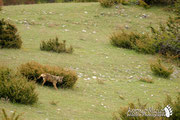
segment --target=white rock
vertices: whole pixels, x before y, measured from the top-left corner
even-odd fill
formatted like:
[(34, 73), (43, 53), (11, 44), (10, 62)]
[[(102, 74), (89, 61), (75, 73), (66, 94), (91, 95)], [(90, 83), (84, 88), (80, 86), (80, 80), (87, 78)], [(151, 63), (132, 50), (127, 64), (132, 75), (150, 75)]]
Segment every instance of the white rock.
[(64, 30), (67, 32), (70, 30), (66, 29)]
[(82, 30), (82, 32), (86, 33), (87, 31), (86, 30)]

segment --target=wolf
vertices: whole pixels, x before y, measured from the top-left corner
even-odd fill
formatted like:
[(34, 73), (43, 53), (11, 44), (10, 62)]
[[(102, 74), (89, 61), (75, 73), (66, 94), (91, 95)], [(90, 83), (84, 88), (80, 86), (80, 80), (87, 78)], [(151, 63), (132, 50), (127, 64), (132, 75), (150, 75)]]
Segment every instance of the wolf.
[(57, 90), (58, 90), (57, 85), (56, 87), (57, 82), (61, 83), (64, 81), (62, 81), (64, 77), (62, 76), (58, 76), (52, 75), (48, 73), (44, 73), (40, 75), (38, 79), (42, 77), (43, 79), (42, 87), (44, 85), (46, 81), (48, 81), (52, 83), (53, 83), (54, 88)]

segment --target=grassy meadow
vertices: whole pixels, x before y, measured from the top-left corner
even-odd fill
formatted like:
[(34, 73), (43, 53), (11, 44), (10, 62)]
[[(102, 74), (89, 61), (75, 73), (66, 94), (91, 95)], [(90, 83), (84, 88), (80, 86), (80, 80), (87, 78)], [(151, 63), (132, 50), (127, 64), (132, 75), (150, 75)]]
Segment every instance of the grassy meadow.
[[(153, 7), (147, 10), (141, 7), (131, 5), (125, 6), (120, 5), (110, 8), (103, 8), (97, 3), (54, 3), (50, 4), (25, 5), (9, 6), (4, 6), (2, 11), (0, 13), (0, 18), (4, 18), (17, 26), (18, 30), (23, 42), (22, 48), (18, 50), (14, 49), (0, 49), (0, 64), (5, 65), (15, 70), (21, 64), (30, 61), (35, 61), (45, 65), (60, 66), (66, 68), (74, 69), (77, 73), (79, 78), (74, 88), (72, 89), (60, 89), (57, 91), (53, 88), (37, 85), (37, 91), (39, 95), (39, 102), (33, 105), (27, 105), (15, 104), (0, 100), (0, 108), (5, 108), (10, 115), (12, 111), (17, 111), (18, 114), (23, 113), (22, 118), (26, 120), (111, 120), (113, 112), (117, 111), (121, 106), (125, 106), (130, 102), (136, 103), (138, 98), (144, 103), (149, 103), (148, 106), (154, 106), (159, 102), (163, 102), (167, 94), (175, 98), (179, 90), (180, 92), (180, 68), (174, 66), (175, 71), (169, 79), (160, 78), (153, 75), (150, 69), (149, 63), (153, 60), (157, 58), (157, 55), (147, 55), (128, 50), (115, 47), (110, 44), (109, 37), (112, 32), (125, 28), (132, 31), (142, 32), (150, 32), (150, 24), (156, 27), (161, 22), (166, 22), (169, 16), (169, 15), (174, 16), (174, 13), (169, 11), (165, 11), (163, 7)], [(40, 41), (57, 37), (61, 40), (66, 40), (68, 45), (72, 45), (75, 50), (73, 54), (59, 53), (40, 51)], [(151, 76), (154, 81), (153, 84), (146, 83), (139, 81), (140, 76)], [(51, 102), (57, 102), (57, 105), (52, 105)], [(144, 18), (144, 14), (148, 17)]]

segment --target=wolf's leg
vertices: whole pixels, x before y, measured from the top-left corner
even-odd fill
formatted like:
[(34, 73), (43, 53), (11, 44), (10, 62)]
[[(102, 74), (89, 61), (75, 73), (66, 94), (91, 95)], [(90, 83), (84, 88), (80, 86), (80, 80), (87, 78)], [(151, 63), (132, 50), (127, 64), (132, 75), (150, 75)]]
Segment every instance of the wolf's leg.
[(55, 89), (58, 90), (57, 85), (56, 87), (56, 83), (53, 83)]
[(44, 77), (43, 80), (42, 87), (44, 85), (46, 81)]

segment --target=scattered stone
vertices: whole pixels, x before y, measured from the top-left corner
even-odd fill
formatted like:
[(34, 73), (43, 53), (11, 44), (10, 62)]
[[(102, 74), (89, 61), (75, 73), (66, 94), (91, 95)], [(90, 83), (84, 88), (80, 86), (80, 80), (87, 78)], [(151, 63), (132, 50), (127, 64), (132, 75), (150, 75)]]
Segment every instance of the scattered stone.
[(93, 34), (96, 34), (96, 31), (93, 31)]
[(70, 30), (66, 29), (64, 30), (67, 32)]
[(82, 32), (86, 33), (87, 31), (86, 30), (82, 30)]
[(95, 107), (95, 105), (90, 105), (93, 107)]

